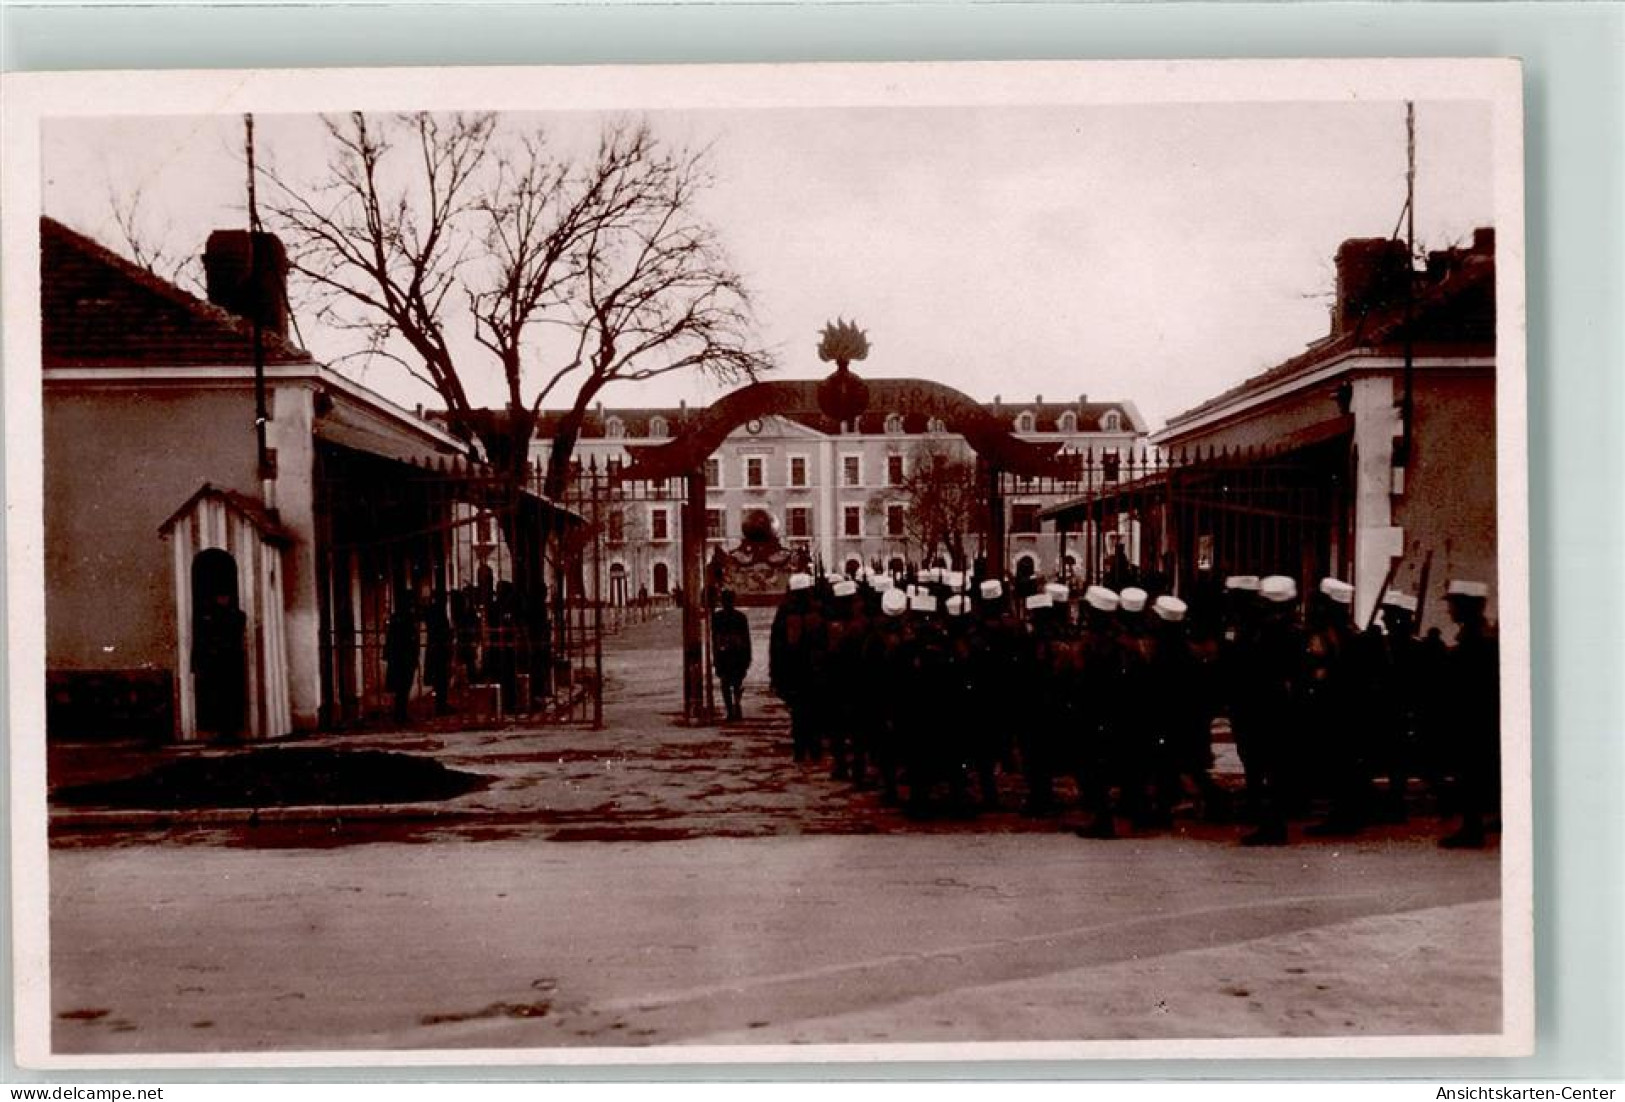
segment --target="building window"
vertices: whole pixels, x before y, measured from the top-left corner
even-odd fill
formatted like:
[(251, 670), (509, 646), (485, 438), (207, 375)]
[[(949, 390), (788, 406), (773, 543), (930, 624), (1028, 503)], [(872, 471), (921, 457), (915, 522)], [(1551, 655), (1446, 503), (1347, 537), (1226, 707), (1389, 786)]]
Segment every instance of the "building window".
[(846, 487), (862, 487), (862, 467), (860, 455), (844, 455), (842, 459), (842, 485)]
[(848, 505), (843, 507), (843, 530), (845, 535), (849, 537), (862, 536), (862, 507), (855, 505)]
[(1035, 430), (1035, 420), (1034, 415), (1030, 412), (1023, 412), (1016, 418), (1016, 431), (1019, 433), (1033, 433)]
[(1039, 531), (1038, 514), (1039, 506), (1035, 503), (1014, 503), (1011, 508), (1011, 522), (1010, 529), (1012, 533), (1023, 534), (1035, 533)]
[(610, 416), (605, 423), (605, 437), (613, 439), (622, 438), (625, 434), (625, 423), (619, 416)]
[(669, 425), (665, 418), (656, 415), (649, 421), (649, 437), (655, 439), (662, 439), (669, 436)]
[(477, 518), (477, 541), (482, 544), (491, 544), (493, 540), (492, 515), (487, 512), (481, 512)]
[(711, 540), (720, 540), (725, 537), (726, 511), (721, 508), (707, 508), (706, 513), (706, 539)]
[(744, 483), (747, 488), (762, 488), (765, 484), (765, 459), (761, 456), (747, 456), (744, 460)]
[(722, 466), (719, 459), (713, 457), (706, 460), (704, 466), (704, 475), (708, 487), (722, 488)]
[(927, 432), (931, 434), (942, 434), (947, 431), (945, 421), (940, 418), (933, 417), (929, 419), (927, 426)]
[(625, 538), (625, 516), (623, 511), (615, 510), (610, 513), (608, 524), (608, 539), (612, 542), (623, 542)]
[(651, 509), (650, 518), (650, 527), (651, 539), (658, 541), (664, 541), (669, 539), (669, 517), (668, 510), (664, 508)]
[(810, 508), (806, 506), (792, 506), (787, 509), (787, 520), (788, 534), (792, 537), (800, 537), (805, 538), (811, 536)]
[(1117, 411), (1109, 411), (1104, 416), (1102, 420), (1102, 425), (1103, 431), (1112, 432), (1120, 431), (1121, 423), (1120, 416)]
[(892, 413), (885, 418), (884, 427), (885, 433), (895, 435), (903, 433), (904, 429), (904, 423), (903, 418), (900, 414)]
[(887, 484), (891, 486), (897, 486), (902, 484), (904, 480), (904, 457), (899, 454), (888, 454), (887, 459)]
[(665, 562), (658, 562), (653, 565), (652, 574), (653, 590), (656, 595), (664, 596), (670, 594), (670, 579), (669, 568)]
[(808, 486), (807, 473), (807, 457), (799, 455), (791, 455), (789, 459), (788, 469), (789, 473), (789, 486), (794, 487), (804, 487)]
[(1077, 418), (1075, 413), (1071, 411), (1067, 411), (1061, 415), (1059, 422), (1059, 431), (1066, 433), (1072, 433), (1076, 431), (1077, 427)]
[(888, 504), (886, 511), (887, 536), (895, 538), (905, 536), (905, 505), (897, 503)]

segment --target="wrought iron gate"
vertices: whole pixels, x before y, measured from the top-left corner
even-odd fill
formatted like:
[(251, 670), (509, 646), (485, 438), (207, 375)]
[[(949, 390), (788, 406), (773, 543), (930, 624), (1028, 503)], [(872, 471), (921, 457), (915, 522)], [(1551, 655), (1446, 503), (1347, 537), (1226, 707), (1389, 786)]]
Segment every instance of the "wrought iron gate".
[(1089, 451), (1063, 456), (1067, 470), (1052, 480), (1002, 475), (1001, 489), (1005, 502), (1038, 499), (1055, 502), (1036, 511), (1034, 519), (1052, 522), (1061, 548), (1056, 560), (1075, 562), (1073, 581), (1119, 587), (1136, 583), (1153, 590), (1191, 592), (1206, 580), (1230, 574), (1289, 574), (1304, 583), (1345, 570), (1352, 541), (1352, 517), (1348, 492), (1351, 457), (1346, 439), (1337, 439), (1289, 452), (1259, 449), (1099, 452)]

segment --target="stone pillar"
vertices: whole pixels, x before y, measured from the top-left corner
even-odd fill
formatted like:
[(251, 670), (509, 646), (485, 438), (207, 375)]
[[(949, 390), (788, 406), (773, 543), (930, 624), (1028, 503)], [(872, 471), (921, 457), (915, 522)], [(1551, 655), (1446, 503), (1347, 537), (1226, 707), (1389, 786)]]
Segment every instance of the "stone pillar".
[(1002, 577), (1005, 572), (1005, 543), (1006, 527), (1005, 506), (1002, 491), (1002, 473), (998, 465), (988, 462), (986, 468), (988, 482), (987, 487), (988, 514), (986, 530), (988, 534), (987, 553), (987, 572), (990, 577)]
[(704, 585), (705, 513), (707, 498), (704, 470), (702, 465), (686, 475), (686, 499), (682, 507), (681, 540), (680, 554), (683, 600), (681, 609), (684, 671), (683, 688), (685, 719), (692, 723), (708, 718), (705, 703), (705, 676), (703, 646), (704, 612), (702, 597)]
[(321, 617), (317, 594), (321, 582), (316, 559), (314, 419), (314, 392), (305, 386), (276, 386), (270, 394), (267, 442), (275, 454), (274, 500), (267, 503), (275, 508), (281, 524), (296, 537), (283, 556), (288, 691), (292, 726), (297, 730), (315, 730), (321, 719)]
[(837, 514), (837, 490), (840, 474), (834, 441), (826, 435), (817, 442), (817, 467), (818, 477), (814, 523), (817, 537), (810, 556), (815, 560), (822, 560), (825, 569), (834, 569), (829, 565), (835, 557), (835, 536), (840, 519)]
[(1394, 401), (1394, 378), (1388, 375), (1372, 375), (1353, 382), (1350, 410), (1354, 418), (1354, 445), (1357, 459), (1353, 489), (1354, 536), (1352, 580), (1356, 588), (1353, 613), (1358, 624), (1365, 625), (1381, 597), (1380, 591), (1395, 558), (1404, 553), (1404, 530), (1392, 524), (1394, 441), (1401, 431), (1401, 417)]

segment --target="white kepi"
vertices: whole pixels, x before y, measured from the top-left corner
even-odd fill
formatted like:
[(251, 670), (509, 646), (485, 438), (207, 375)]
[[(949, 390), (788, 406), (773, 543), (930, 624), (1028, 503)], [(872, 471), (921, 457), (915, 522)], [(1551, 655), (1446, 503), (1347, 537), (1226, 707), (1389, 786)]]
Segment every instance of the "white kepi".
[(1179, 622), (1185, 619), (1187, 611), (1187, 603), (1176, 597), (1168, 595), (1164, 595), (1156, 598), (1153, 604), (1153, 612), (1161, 619), (1168, 622)]
[(1352, 604), (1355, 592), (1354, 587), (1348, 583), (1336, 578), (1328, 577), (1321, 581), (1319, 588), (1321, 594), (1337, 604), (1348, 605)]
[(1093, 609), (1103, 612), (1111, 612), (1116, 611), (1120, 604), (1118, 594), (1103, 586), (1094, 585), (1087, 588), (1084, 596), (1085, 602)]
[(1261, 579), (1259, 587), (1260, 596), (1266, 601), (1279, 604), (1294, 601), (1297, 597), (1297, 588), (1294, 579), (1289, 576), (1273, 575)]

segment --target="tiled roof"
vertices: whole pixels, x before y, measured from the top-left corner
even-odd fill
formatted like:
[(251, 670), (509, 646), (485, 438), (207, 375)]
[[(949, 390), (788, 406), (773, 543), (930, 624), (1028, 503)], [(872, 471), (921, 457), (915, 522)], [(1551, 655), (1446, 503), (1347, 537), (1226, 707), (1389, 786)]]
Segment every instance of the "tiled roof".
[[(1133, 431), (1133, 416), (1123, 404), (1107, 402), (1002, 402), (998, 405), (982, 403), (983, 408), (999, 415), (1013, 432), (1017, 417), (1023, 412), (1034, 412), (1036, 433), (1059, 432), (1060, 418), (1067, 410), (1076, 414), (1078, 432), (1100, 431), (1104, 414), (1114, 410), (1121, 415), (1123, 431)], [(650, 440), (650, 424), (657, 416), (666, 420), (668, 437), (678, 436), (684, 419), (698, 412), (695, 408), (668, 407), (607, 407), (589, 412), (580, 434), (583, 439), (603, 439), (608, 420), (619, 417), (626, 440)], [(907, 380), (881, 379), (864, 380), (870, 388), (869, 408), (854, 426), (854, 433), (883, 435), (887, 419), (903, 402), (892, 390), (907, 385)], [(839, 434), (839, 423), (816, 412), (785, 413), (786, 418), (817, 432), (832, 435)], [(542, 412), (536, 428), (537, 439), (551, 440), (565, 411), (549, 410)], [(905, 434), (926, 433), (928, 418), (925, 414), (905, 414), (902, 427)]]
[[(44, 367), (203, 366), (247, 366), (253, 363), (251, 323), (191, 295), (51, 218), (41, 218), (41, 281), (42, 349)], [(263, 342), (266, 364), (311, 363), (310, 354), (267, 331)]]
[[(1464, 352), (1493, 353), (1495, 345), (1495, 265), (1492, 245), (1487, 251), (1457, 250), (1434, 255), (1442, 269), (1434, 275), (1417, 274), (1419, 287), (1412, 308), (1411, 335), (1414, 355)], [(1316, 341), (1302, 353), (1249, 378), (1197, 406), (1170, 417), (1162, 433), (1176, 431), (1185, 423), (1301, 375), (1309, 374), (1330, 361), (1356, 351), (1395, 356), (1403, 353), (1406, 321), (1404, 305), (1394, 305), (1367, 315), (1357, 327)]]

